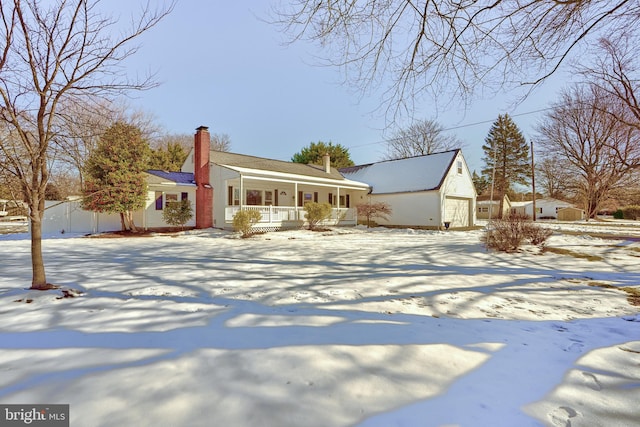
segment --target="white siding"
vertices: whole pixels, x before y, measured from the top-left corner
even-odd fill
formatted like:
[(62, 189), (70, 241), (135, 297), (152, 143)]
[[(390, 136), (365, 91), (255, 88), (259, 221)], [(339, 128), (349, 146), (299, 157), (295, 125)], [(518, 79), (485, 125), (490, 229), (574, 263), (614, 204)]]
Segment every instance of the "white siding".
[(378, 202), (385, 202), (389, 204), (392, 210), (389, 221), (378, 219), (375, 220), (381, 225), (408, 226), (420, 226), (438, 228), (442, 225), (439, 208), (440, 204), (440, 198), (438, 192), (434, 191), (428, 192), (402, 193), (377, 195), (370, 196), (373, 203)]

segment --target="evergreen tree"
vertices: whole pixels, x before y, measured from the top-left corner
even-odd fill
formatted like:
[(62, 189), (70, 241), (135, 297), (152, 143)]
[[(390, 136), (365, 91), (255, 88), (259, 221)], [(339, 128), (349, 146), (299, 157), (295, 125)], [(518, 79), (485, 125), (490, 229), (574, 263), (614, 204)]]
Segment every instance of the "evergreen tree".
[(328, 144), (321, 141), (316, 143), (312, 142), (308, 147), (304, 147), (299, 153), (294, 154), (291, 160), (292, 162), (308, 164), (314, 164), (323, 165), (323, 154), (330, 154), (330, 165), (337, 168), (352, 166), (354, 165), (347, 148), (339, 144), (333, 145), (330, 141)]
[(143, 139), (140, 129), (122, 122), (117, 122), (106, 130), (86, 163), (86, 178), (83, 203), (84, 209), (100, 212), (119, 213), (121, 217), (122, 229), (126, 230), (137, 231), (133, 219), (133, 212), (143, 207), (145, 203), (147, 191), (145, 173), (148, 167), (150, 150), (147, 142)]
[(149, 165), (149, 169), (169, 171), (179, 171), (187, 157), (188, 153), (180, 143), (176, 142), (168, 142), (166, 147), (160, 147), (151, 151)]
[(490, 184), (489, 180), (484, 176), (478, 174), (474, 169), (472, 176), (472, 180), (474, 184), (477, 194), (479, 195), (483, 194)]
[(524, 137), (518, 127), (506, 113), (499, 116), (492, 126), (483, 146), (485, 167), (481, 172), (488, 180), (491, 185), (493, 181), (494, 195), (500, 199), (499, 218), (502, 216), (504, 196), (514, 184), (527, 184), (531, 171), (529, 161), (529, 147)]

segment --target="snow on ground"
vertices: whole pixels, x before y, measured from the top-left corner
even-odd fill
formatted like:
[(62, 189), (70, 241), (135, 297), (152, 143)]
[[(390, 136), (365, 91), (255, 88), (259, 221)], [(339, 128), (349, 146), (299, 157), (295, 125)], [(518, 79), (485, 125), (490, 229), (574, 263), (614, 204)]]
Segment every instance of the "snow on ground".
[[(478, 242), (482, 232), (344, 229), (327, 232), (298, 231), (263, 234), (247, 240), (217, 229), (137, 238), (86, 238), (71, 235), (43, 241), (49, 281), (84, 293), (77, 298), (61, 298), (61, 291), (25, 291), (30, 281), (30, 245), (25, 235), (0, 235), (0, 403), (70, 403), (72, 426), (575, 426), (640, 426), (640, 308), (629, 304), (623, 287), (639, 288), (640, 243), (632, 240), (593, 238), (582, 229), (640, 237), (640, 229), (632, 224), (549, 224), (557, 230), (548, 246), (570, 250), (573, 254), (540, 253), (532, 247), (518, 254), (490, 253)], [(577, 258), (581, 254), (599, 258)]]

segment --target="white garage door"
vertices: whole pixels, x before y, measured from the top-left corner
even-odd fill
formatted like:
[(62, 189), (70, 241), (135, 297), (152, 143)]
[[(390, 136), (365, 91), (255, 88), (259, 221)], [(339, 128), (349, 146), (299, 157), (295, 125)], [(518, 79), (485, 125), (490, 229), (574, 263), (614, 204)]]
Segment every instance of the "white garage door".
[(469, 226), (470, 207), (471, 203), (470, 199), (461, 198), (445, 197), (445, 209), (444, 222), (449, 222), (451, 227), (465, 227)]

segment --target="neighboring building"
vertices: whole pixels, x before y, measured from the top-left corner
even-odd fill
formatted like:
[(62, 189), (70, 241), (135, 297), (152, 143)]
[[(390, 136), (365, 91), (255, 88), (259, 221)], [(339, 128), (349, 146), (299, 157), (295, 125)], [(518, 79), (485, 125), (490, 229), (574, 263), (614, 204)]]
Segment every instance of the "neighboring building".
[(575, 221), (584, 220), (586, 217), (585, 210), (574, 207), (566, 207), (558, 209), (557, 215), (557, 219), (563, 221)]
[[(550, 198), (544, 198), (542, 199), (536, 199), (535, 203), (536, 209), (536, 219), (557, 219), (559, 210), (565, 208), (574, 208), (572, 203)], [(533, 201), (528, 201), (524, 202), (512, 202), (512, 212), (517, 213), (524, 214), (530, 217), (533, 217)]]
[[(499, 195), (494, 195), (493, 201), (490, 195), (479, 195), (476, 200), (476, 207), (477, 205), (476, 216), (479, 219), (492, 219), (499, 218), (500, 204)], [(512, 203), (507, 195), (505, 193), (503, 203), (503, 217), (510, 213), (512, 210)]]
[(339, 169), (344, 176), (355, 181), (365, 182), (371, 187), (370, 202), (386, 202), (391, 206), (392, 213), (388, 220), (379, 220), (379, 225), (430, 228), (434, 229), (467, 227), (475, 225), (476, 193), (472, 178), (460, 149), (439, 153), (394, 160)]
[(364, 201), (369, 190), (369, 185), (347, 179), (336, 169), (330, 166), (329, 156), (325, 156), (323, 165), (312, 165), (282, 161), (219, 151), (211, 151), (208, 128), (203, 126), (198, 128), (195, 137), (195, 144), (183, 166), (181, 171), (192, 173), (197, 186), (196, 205), (196, 228), (212, 227), (231, 229), (234, 214), (241, 209), (253, 209), (261, 212), (262, 218), (255, 228), (270, 230), (299, 227), (305, 222), (304, 204), (308, 202), (327, 202), (333, 206), (333, 215), (326, 225), (355, 225), (357, 220), (355, 205)]

